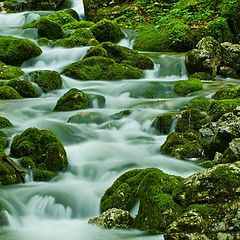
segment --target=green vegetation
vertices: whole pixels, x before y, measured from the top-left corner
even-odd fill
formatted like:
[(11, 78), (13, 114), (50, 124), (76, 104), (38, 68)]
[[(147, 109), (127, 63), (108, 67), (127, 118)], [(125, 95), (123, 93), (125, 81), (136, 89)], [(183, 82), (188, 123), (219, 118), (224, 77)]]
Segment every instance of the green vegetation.
[(22, 97), (15, 89), (9, 86), (0, 86), (0, 99), (21, 99)]
[(19, 77), (25, 73), (21, 70), (21, 68), (13, 66), (7, 65), (4, 63), (0, 61), (0, 79), (4, 80), (8, 80), (14, 78)]
[(175, 91), (177, 95), (181, 96), (185, 96), (190, 93), (204, 89), (203, 88), (203, 86), (200, 80), (198, 79), (190, 79), (188, 80), (181, 80), (176, 82), (174, 86), (174, 91)]

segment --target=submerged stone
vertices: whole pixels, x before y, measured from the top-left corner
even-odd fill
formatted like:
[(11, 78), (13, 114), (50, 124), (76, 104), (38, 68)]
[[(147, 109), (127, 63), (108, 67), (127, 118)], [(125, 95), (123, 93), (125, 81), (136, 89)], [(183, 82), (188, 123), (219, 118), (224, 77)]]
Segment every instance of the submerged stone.
[(31, 41), (27, 39), (18, 38), (14, 37), (6, 36), (1, 36), (0, 39), (0, 61), (10, 65), (19, 66), (26, 60), (32, 57), (36, 57), (42, 53), (42, 50)]
[(0, 99), (21, 99), (22, 97), (15, 89), (9, 86), (0, 86)]

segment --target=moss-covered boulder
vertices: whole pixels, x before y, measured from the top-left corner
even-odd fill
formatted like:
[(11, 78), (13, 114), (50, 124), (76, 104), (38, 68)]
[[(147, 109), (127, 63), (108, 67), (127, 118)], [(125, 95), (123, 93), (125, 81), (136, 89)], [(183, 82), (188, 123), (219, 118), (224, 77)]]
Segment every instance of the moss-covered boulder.
[(45, 130), (40, 130), (36, 128), (29, 128), (19, 135), (16, 135), (13, 140), (11, 145), (10, 152), (12, 156), (17, 158), (28, 157), (34, 162), (36, 168), (52, 172), (52, 175), (55, 175), (57, 171), (62, 171), (66, 169), (68, 162), (65, 150), (63, 145), (60, 141), (51, 131)]
[(71, 34), (66, 36), (65, 38), (56, 40), (53, 44), (52, 42), (52, 46), (61, 46), (66, 48), (70, 48), (84, 46), (93, 46), (99, 44), (99, 43), (95, 38), (92, 33), (89, 29), (80, 28), (75, 31), (75, 32)]
[(235, 98), (237, 99), (228, 99), (218, 100), (212, 101), (208, 111), (208, 113), (211, 117), (212, 121), (217, 121), (223, 114), (227, 113), (232, 112), (238, 108), (239, 105), (240, 107), (240, 98)]
[(14, 66), (7, 65), (4, 63), (0, 61), (0, 79), (4, 80), (8, 80), (14, 78), (19, 77), (25, 73), (21, 70), (21, 68)]
[(30, 10), (56, 10), (66, 8), (66, 7), (70, 7), (71, 3), (69, 0), (27, 0), (27, 8)]
[(55, 71), (47, 70), (37, 70), (39, 71), (34, 71), (27, 74), (26, 77), (28, 79), (33, 82), (37, 83), (43, 91), (44, 92), (46, 93), (51, 91), (54, 90), (60, 89), (62, 86), (62, 79), (59, 73)]
[(240, 204), (239, 197), (233, 201), (228, 202), (224, 203), (210, 204), (194, 204), (187, 208), (183, 215), (170, 225), (166, 231), (164, 235), (164, 239), (168, 240), (193, 239), (203, 239), (207, 240), (214, 239), (239, 239), (240, 235), (239, 220), (239, 210)]
[(192, 99), (191, 100), (189, 104), (190, 109), (191, 108), (195, 108), (200, 110), (201, 111), (205, 111), (206, 113), (209, 109), (211, 103), (210, 100), (207, 99), (207, 98), (200, 96), (198, 97), (196, 97)]
[(30, 82), (27, 80), (15, 79), (11, 79), (7, 84), (7, 86), (9, 86), (16, 90), (22, 97), (27, 98), (35, 98), (40, 96), (40, 94), (37, 90), (35, 86)]
[(76, 110), (85, 109), (89, 107), (89, 102), (87, 94), (86, 94), (80, 90), (75, 88), (73, 88), (68, 91), (61, 97), (59, 99), (57, 102), (56, 106), (54, 107), (54, 111), (71, 111)]
[(184, 180), (181, 186), (177, 188), (173, 194), (175, 200), (185, 207), (197, 203), (210, 203), (225, 202), (236, 199), (238, 190), (237, 190), (240, 186), (240, 167), (239, 162), (232, 164), (220, 164), (208, 169), (194, 174)]
[(235, 115), (235, 114), (231, 112), (225, 114), (216, 122), (212, 122), (205, 125), (200, 129), (199, 130), (199, 140), (204, 149), (204, 153), (209, 159), (213, 159), (215, 155), (216, 152), (224, 153), (224, 152), (227, 148), (232, 140), (240, 137), (240, 131), (239, 133), (240, 125), (240, 120), (239, 116)]
[(21, 99), (22, 97), (15, 89), (9, 86), (0, 86), (0, 99)]
[(205, 72), (196, 72), (192, 74), (190, 74), (189, 78), (196, 78), (200, 80), (214, 80), (214, 76), (213, 78), (212, 74)]
[(93, 123), (97, 124), (101, 124), (107, 119), (99, 113), (95, 112), (80, 112), (75, 115), (70, 117), (68, 120), (68, 122), (72, 123), (85, 124), (89, 124)]
[(133, 225), (134, 227), (152, 232), (161, 232), (165, 230), (167, 226), (181, 214), (182, 210), (180, 206), (172, 200), (171, 195), (173, 191), (181, 182), (182, 178), (166, 174), (158, 169), (143, 169), (141, 170), (132, 170), (125, 173), (119, 177), (105, 193), (101, 200), (100, 207), (102, 212), (115, 207), (120, 209), (130, 211), (139, 201), (139, 209)]
[(10, 127), (14, 126), (13, 125), (7, 118), (0, 116), (0, 128)]
[(58, 39), (63, 37), (63, 30), (60, 24), (57, 23), (46, 18), (42, 18), (38, 23), (38, 36), (41, 37), (45, 37), (52, 40)]
[(174, 132), (170, 133), (167, 138), (163, 145), (162, 145), (160, 149), (161, 153), (166, 154), (168, 154), (179, 159), (183, 159), (187, 160), (192, 159), (199, 159), (202, 157), (203, 153), (203, 149), (198, 140), (198, 136), (197, 136), (196, 132), (189, 131), (184, 133)]
[[(0, 152), (4, 152), (4, 149), (8, 147), (9, 140), (6, 134), (4, 133), (6, 132), (0, 131)], [(2, 117), (0, 117), (0, 121), (4, 122), (2, 123), (0, 123), (1, 124), (0, 128), (9, 127), (13, 126), (9, 124), (11, 124), (12, 123), (8, 122), (5, 121), (8, 120)], [(6, 122), (6, 125), (4, 125), (5, 123)]]
[(133, 223), (133, 218), (131, 217), (129, 212), (127, 211), (115, 208), (111, 208), (113, 209), (109, 209), (101, 214), (101, 215), (96, 217), (92, 217), (88, 222), (88, 223), (93, 224), (99, 226), (103, 228), (116, 229), (120, 228), (121, 229), (126, 229), (131, 227)]
[(196, 72), (205, 72), (209, 73), (213, 76), (216, 76), (218, 67), (220, 66), (222, 58), (221, 53), (221, 47), (220, 45), (214, 38), (210, 37), (205, 37), (199, 41), (196, 47), (196, 49), (190, 50), (190, 51), (186, 53), (185, 59), (186, 67), (189, 73), (192, 74)]
[(17, 66), (21, 65), (24, 61), (32, 57), (36, 57), (42, 53), (42, 50), (31, 41), (27, 39), (18, 38), (14, 37), (6, 36), (1, 36), (0, 39), (0, 61), (1, 61), (7, 64)]
[(190, 107), (185, 110), (181, 111), (181, 112), (178, 117), (175, 129), (175, 131), (180, 132), (185, 132), (190, 130), (194, 130), (197, 131), (205, 124), (209, 121), (209, 120), (206, 114), (200, 111), (199, 109)]
[(144, 74), (141, 69), (135, 68), (127, 64), (123, 64), (117, 63), (112, 59), (108, 59), (110, 58), (95, 56), (97, 57), (92, 57), (86, 58), (82, 60), (69, 65), (64, 69), (62, 73), (69, 77), (74, 78), (80, 80), (112, 80), (133, 79), (137, 79), (145, 77), (144, 76)]
[(117, 23), (113, 21), (104, 19), (100, 21), (91, 27), (90, 29), (95, 37), (99, 42), (106, 42), (108, 41), (116, 43), (120, 41), (120, 40), (124, 38), (124, 35), (121, 30)]
[(109, 42), (105, 42), (95, 47), (93, 47), (89, 49), (84, 57), (85, 58), (96, 56), (108, 57), (114, 60), (118, 63), (125, 63), (137, 68), (144, 69), (153, 69), (154, 65), (151, 59), (148, 57), (137, 52), (137, 51)]
[(175, 83), (174, 88), (175, 93), (180, 96), (185, 96), (190, 93), (197, 91), (199, 91), (203, 89), (203, 86), (201, 80), (197, 79), (191, 79), (187, 80), (180, 80)]
[(152, 29), (145, 31), (141, 32), (139, 36), (136, 39), (133, 48), (140, 51), (163, 52), (173, 52), (171, 51), (182, 52), (187, 51), (192, 48), (192, 36), (191, 31), (188, 25), (184, 23), (183, 19), (165, 17), (161, 19), (157, 31), (156, 29)]
[(94, 24), (93, 22), (82, 20), (81, 20), (77, 22), (74, 22), (63, 25), (63, 29), (66, 30), (72, 30), (80, 28), (91, 28)]
[(6, 160), (6, 156), (4, 152), (1, 151), (0, 154), (0, 185), (8, 185), (17, 183), (21, 182), (18, 175), (17, 174), (13, 166), (17, 166), (16, 167), (18, 166), (16, 165), (12, 162), (11, 163)]
[(218, 89), (212, 97), (212, 99), (216, 100), (231, 99), (240, 98), (240, 88), (238, 87), (234, 88), (224, 88)]

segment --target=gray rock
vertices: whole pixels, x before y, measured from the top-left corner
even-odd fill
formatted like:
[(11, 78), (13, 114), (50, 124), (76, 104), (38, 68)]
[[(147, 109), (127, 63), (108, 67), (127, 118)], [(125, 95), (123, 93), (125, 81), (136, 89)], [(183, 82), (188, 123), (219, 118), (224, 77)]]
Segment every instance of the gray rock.
[(99, 216), (91, 218), (89, 221), (90, 225), (91, 224), (97, 225), (103, 228), (111, 229), (118, 228), (125, 229), (131, 227), (133, 222), (133, 218), (131, 217), (129, 212), (127, 211), (115, 208), (111, 208), (104, 212)]

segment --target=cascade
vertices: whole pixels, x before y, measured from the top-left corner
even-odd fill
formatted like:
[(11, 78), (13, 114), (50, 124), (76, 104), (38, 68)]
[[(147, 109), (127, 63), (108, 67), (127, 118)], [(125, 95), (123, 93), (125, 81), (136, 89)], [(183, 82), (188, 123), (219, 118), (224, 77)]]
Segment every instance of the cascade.
[[(98, 81), (79, 81), (63, 76), (63, 89), (44, 94), (41, 98), (18, 100), (5, 100), (0, 105), (1, 115), (9, 118), (14, 125), (9, 131), (13, 138), (16, 133), (20, 133), (29, 127), (34, 127), (51, 130), (60, 138), (66, 149), (70, 165), (67, 171), (59, 174), (55, 180), (50, 182), (33, 182), (31, 175), (26, 183), (0, 189), (0, 202), (6, 209), (6, 217), (8, 225), (0, 227), (0, 239), (9, 240), (15, 239), (20, 240), (49, 240), (53, 239), (64, 240), (103, 240), (107, 239), (118, 240), (122, 239), (143, 240), (152, 240), (161, 239), (162, 235), (149, 235), (144, 232), (133, 230), (104, 230), (87, 223), (89, 218), (99, 214), (99, 205), (101, 197), (105, 191), (119, 175), (126, 171), (134, 168), (157, 167), (168, 173), (187, 177), (201, 168), (192, 163), (174, 159), (160, 154), (158, 149), (166, 137), (155, 135), (150, 130), (151, 120), (160, 113), (178, 109), (178, 99), (168, 104), (164, 94), (167, 90), (167, 86), (160, 97), (156, 99), (138, 98), (132, 96), (132, 88), (140, 88), (149, 82), (166, 84), (177, 79), (186, 79), (186, 71), (183, 60), (183, 55), (163, 55), (159, 53), (145, 53), (155, 61), (155, 69), (146, 71), (145, 78), (136, 81), (126, 80), (114, 82)], [(88, 109), (84, 112), (97, 112), (106, 117), (129, 108), (133, 110), (131, 114), (119, 120), (112, 121), (108, 120), (104, 123), (99, 125), (91, 123), (78, 124), (67, 122), (68, 118), (79, 112), (53, 112), (52, 110), (59, 98), (72, 87), (76, 87), (90, 94), (97, 94), (105, 97), (107, 103), (103, 109), (96, 102), (91, 109)], [(35, 70), (55, 70), (60, 72), (64, 66), (81, 59), (89, 47), (76, 48), (72, 49), (41, 47), (43, 51), (41, 55), (25, 62), (22, 67), (25, 73)], [(16, 31), (19, 27), (39, 17), (38, 13), (23, 12), (11, 14), (0, 14), (0, 35), (9, 35), (14, 28), (13, 35), (21, 37), (22, 32)], [(84, 15), (83, 2), (78, 0), (74, 0), (73, 8), (78, 11), (80, 17)], [(133, 35), (126, 31), (126, 39), (119, 44), (132, 48)], [(135, 215), (138, 208), (138, 204), (133, 210)]]

